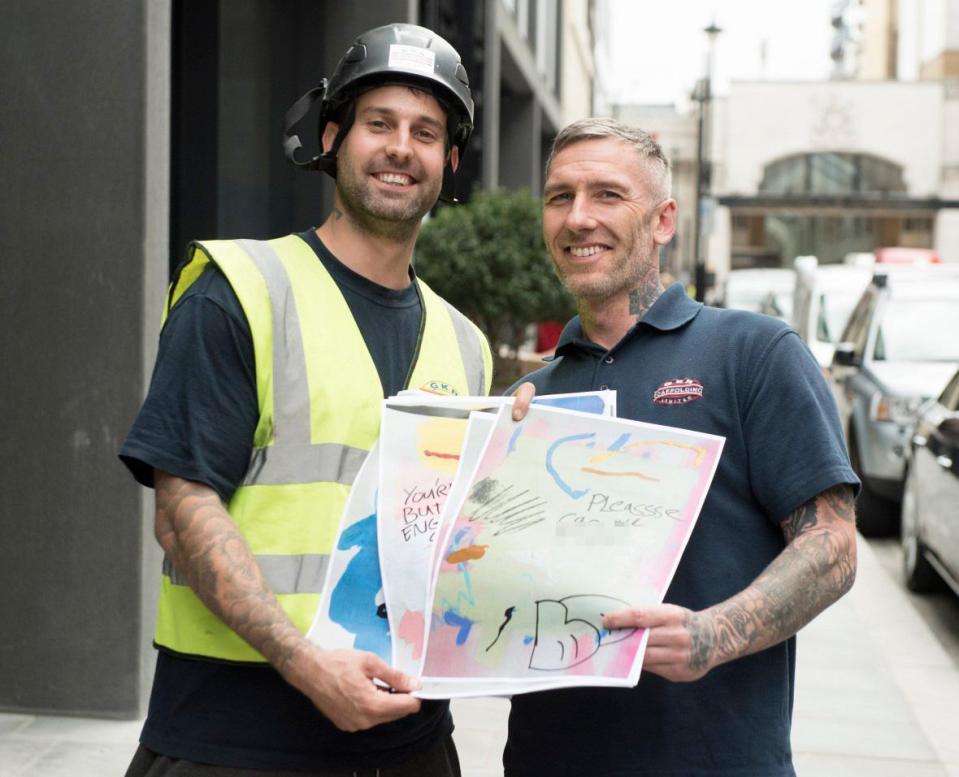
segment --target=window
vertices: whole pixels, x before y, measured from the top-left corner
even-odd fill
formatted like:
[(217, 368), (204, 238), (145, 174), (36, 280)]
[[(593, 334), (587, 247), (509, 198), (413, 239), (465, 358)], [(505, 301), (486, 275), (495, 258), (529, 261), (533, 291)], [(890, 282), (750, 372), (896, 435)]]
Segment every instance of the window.
[(765, 193), (840, 195), (848, 194), (906, 192), (901, 166), (884, 159), (870, 155), (838, 152), (819, 152), (793, 155), (776, 161), (767, 165), (759, 189)]

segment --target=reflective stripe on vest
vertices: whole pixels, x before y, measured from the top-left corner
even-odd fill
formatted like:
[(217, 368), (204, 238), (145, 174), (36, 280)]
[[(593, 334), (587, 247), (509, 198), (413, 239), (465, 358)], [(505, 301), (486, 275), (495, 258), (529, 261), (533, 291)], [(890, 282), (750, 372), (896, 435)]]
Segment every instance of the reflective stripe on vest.
[[(308, 244), (295, 235), (272, 241), (214, 241), (192, 245), (190, 258), (170, 288), (168, 311), (211, 260), (224, 272), (234, 289), (250, 325), (256, 364), (259, 416), (248, 473), (227, 507), (246, 539), (281, 606), (300, 630), (306, 632), (315, 615), (341, 513), (353, 481), (378, 432), (383, 393), (376, 368), (340, 291)], [(419, 281), (424, 323), (408, 386), (440, 388), (456, 393), (487, 394), (493, 363), (487, 342), (475, 326)], [(165, 559), (155, 641), (178, 652), (237, 661), (263, 661), (260, 655), (211, 614)]]

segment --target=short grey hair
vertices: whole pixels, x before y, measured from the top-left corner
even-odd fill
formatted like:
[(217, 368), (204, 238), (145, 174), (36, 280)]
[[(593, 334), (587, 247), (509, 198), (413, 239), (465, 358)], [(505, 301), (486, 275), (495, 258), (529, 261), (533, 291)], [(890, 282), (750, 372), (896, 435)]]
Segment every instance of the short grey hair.
[(584, 141), (611, 138), (623, 141), (632, 147), (646, 163), (654, 184), (659, 184), (658, 198), (662, 200), (671, 196), (671, 165), (660, 144), (647, 132), (639, 128), (627, 125), (612, 118), (594, 117), (575, 121), (564, 128), (555, 138), (546, 164), (547, 176), (555, 156), (568, 146)]

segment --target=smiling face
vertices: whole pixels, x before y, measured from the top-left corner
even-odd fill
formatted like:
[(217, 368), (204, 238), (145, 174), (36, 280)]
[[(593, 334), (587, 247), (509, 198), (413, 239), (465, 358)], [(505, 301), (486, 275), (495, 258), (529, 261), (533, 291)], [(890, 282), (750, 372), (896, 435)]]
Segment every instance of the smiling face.
[(657, 182), (649, 163), (625, 141), (615, 138), (593, 138), (576, 141), (553, 156), (544, 190), (544, 239), (559, 276), (577, 300), (603, 300), (653, 280), (658, 284), (658, 248), (671, 239), (675, 225), (675, 203)]
[[(418, 227), (421, 219), (435, 204), (439, 196), (446, 157), (446, 114), (435, 98), (426, 92), (405, 86), (385, 86), (362, 93), (356, 101), (354, 122), (337, 153), (337, 201), (350, 219), (364, 230), (379, 235), (402, 237)], [(339, 126), (331, 123), (326, 127), (323, 138), (324, 148), (331, 148)], [(458, 150), (453, 148), (449, 160), (454, 169), (458, 161)]]

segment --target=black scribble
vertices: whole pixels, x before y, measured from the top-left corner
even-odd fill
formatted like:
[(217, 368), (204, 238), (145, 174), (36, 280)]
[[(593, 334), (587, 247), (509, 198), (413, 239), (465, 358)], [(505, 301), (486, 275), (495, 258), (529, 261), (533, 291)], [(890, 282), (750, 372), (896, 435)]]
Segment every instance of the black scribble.
[(547, 501), (525, 489), (514, 493), (512, 485), (507, 486), (496, 493), (497, 482), (488, 478), (476, 483), (469, 499), (482, 506), (468, 518), (472, 521), (481, 521), (496, 528), (494, 536), (526, 529), (545, 520), (544, 509), (547, 505)]
[(502, 634), (504, 629), (512, 618), (515, 610), (515, 606), (509, 606), (504, 613), (505, 619), (500, 626), (496, 637), (490, 645), (486, 648), (486, 652), (488, 652), (498, 640)]
[(634, 633), (636, 629), (606, 630), (601, 625), (604, 612), (631, 606), (627, 602), (604, 595), (583, 595), (567, 596), (559, 600), (545, 599), (536, 601), (536, 623), (532, 650), (528, 668), (541, 671), (561, 671), (587, 661), (603, 647), (622, 641)]

